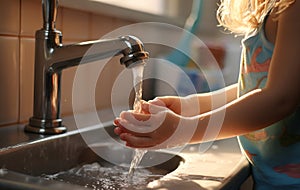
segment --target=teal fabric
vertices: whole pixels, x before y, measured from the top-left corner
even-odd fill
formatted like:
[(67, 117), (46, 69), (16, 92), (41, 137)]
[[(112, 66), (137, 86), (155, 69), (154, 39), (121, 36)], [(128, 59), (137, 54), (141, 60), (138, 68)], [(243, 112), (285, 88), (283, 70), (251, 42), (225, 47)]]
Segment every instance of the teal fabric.
[[(246, 135), (238, 137), (242, 149), (252, 166), (253, 175), (255, 183), (255, 190), (271, 190), (275, 189), (284, 190), (300, 189), (300, 109), (298, 108), (294, 113), (280, 121), (264, 129), (256, 131)], [(242, 41), (243, 47), (243, 51), (241, 65), (241, 69), (239, 85), (240, 89), (240, 96), (254, 89), (261, 88), (265, 86), (268, 76), (268, 72), (274, 48), (273, 44), (268, 41), (265, 36), (264, 26), (263, 24), (255, 34)]]

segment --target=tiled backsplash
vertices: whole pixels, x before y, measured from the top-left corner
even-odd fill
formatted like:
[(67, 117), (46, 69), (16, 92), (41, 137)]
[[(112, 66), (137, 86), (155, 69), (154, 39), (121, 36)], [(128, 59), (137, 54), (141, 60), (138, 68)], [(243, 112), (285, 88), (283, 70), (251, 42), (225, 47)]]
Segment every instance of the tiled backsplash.
[[(41, 0), (0, 0), (0, 15), (1, 19), (0, 30), (0, 86), (1, 90), (0, 101), (0, 126), (16, 123), (22, 123), (27, 121), (32, 114), (33, 103), (34, 53), (34, 39), (35, 31), (42, 27), (42, 13)], [(58, 11), (56, 27), (63, 33), (63, 39), (64, 43), (68, 43), (96, 39), (118, 27), (132, 23), (130, 21), (122, 20), (102, 15), (60, 7)], [(72, 112), (72, 86), (74, 75), (76, 68), (73, 68), (63, 71), (62, 86), (62, 113), (67, 114)], [(114, 73), (119, 64), (112, 64), (115, 68), (107, 68), (107, 74), (104, 74), (108, 79), (97, 88), (96, 95), (100, 90), (105, 91), (106, 88), (110, 89), (113, 83), (112, 77), (115, 77)], [(109, 95), (103, 95), (102, 99), (96, 106), (104, 107), (108, 106), (110, 101)]]

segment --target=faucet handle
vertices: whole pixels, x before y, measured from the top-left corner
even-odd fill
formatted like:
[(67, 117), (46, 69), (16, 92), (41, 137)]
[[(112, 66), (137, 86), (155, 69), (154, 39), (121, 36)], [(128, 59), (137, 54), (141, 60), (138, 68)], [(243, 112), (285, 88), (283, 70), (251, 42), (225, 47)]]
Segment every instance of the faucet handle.
[(55, 30), (55, 25), (57, 12), (58, 4), (58, 0), (42, 0), (43, 16), (43, 23), (44, 21), (43, 28), (46, 30)]

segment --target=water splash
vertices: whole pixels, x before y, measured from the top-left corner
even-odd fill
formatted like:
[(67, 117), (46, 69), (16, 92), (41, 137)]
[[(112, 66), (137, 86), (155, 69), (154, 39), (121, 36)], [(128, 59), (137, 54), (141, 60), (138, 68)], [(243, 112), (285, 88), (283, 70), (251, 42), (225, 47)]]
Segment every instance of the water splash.
[(95, 190), (141, 190), (146, 189), (147, 184), (153, 181), (162, 177), (167, 171), (157, 169), (153, 170), (141, 169), (142, 168), (137, 169), (131, 183), (128, 183), (128, 167), (117, 166), (107, 167), (102, 166), (97, 162), (92, 163), (83, 165), (73, 168), (69, 170), (50, 175), (41, 176), (48, 180), (54, 180), (63, 182), (83, 186)]

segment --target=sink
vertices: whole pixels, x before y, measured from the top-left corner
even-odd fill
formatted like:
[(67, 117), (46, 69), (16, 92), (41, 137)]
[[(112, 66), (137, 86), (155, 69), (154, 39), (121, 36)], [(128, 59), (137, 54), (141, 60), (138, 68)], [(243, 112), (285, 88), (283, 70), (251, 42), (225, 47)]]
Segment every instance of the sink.
[[(113, 129), (112, 125), (101, 128), (94, 128), (85, 130), (80, 132), (76, 130), (60, 135), (39, 137), (35, 140), (28, 143), (22, 143), (13, 147), (4, 148), (0, 149), (0, 168), (0, 189), (85, 189), (89, 188), (94, 189), (106, 189), (101, 186), (96, 188), (95, 183), (99, 183), (99, 181), (92, 182), (92, 186), (86, 184), (91, 179), (87, 179), (87, 182), (82, 177), (74, 181), (74, 173), (76, 174), (84, 168), (88, 167), (95, 167), (95, 166), (112, 170), (116, 169), (120, 170), (123, 175), (127, 174), (134, 150), (121, 146), (116, 140), (110, 141), (106, 139), (110, 135), (114, 139)], [(136, 173), (147, 171), (144, 175), (149, 176), (143, 183), (144, 186), (139, 185), (134, 187), (130, 186), (126, 187), (122, 186), (122, 189), (145, 189), (148, 182), (155, 180), (175, 170), (184, 160), (181, 156), (161, 151), (148, 151), (140, 164), (141, 168), (137, 169)], [(91, 135), (91, 139), (101, 139), (101, 140), (88, 145), (82, 136)], [(75, 171), (72, 175), (66, 176), (70, 171)], [(107, 189), (113, 188), (117, 189), (120, 187), (108, 187)], [(97, 134), (107, 134), (103, 136)], [(157, 162), (155, 165), (153, 160)], [(102, 154), (104, 158), (100, 156)]]
[[(235, 138), (217, 141), (210, 143), (188, 145), (183, 147), (158, 151), (148, 151), (140, 163), (141, 167), (136, 170), (132, 181), (127, 181), (123, 178), (128, 179), (129, 166), (134, 150), (128, 148), (121, 143), (113, 131), (112, 121), (114, 117), (110, 110), (98, 113), (101, 120), (101, 125), (88, 114), (83, 114), (76, 123), (73, 117), (65, 118), (65, 123), (69, 131), (63, 134), (50, 136), (28, 133), (24, 133), (24, 125), (14, 125), (0, 128), (0, 189), (11, 190), (57, 190), (110, 189), (121, 190), (155, 189), (178, 190), (186, 189), (193, 190), (232, 190), (239, 189), (240, 185), (249, 177), (250, 171), (249, 163), (242, 154)], [(75, 128), (79, 122), (83, 126), (79, 129)], [(138, 185), (134, 182), (142, 180)]]

